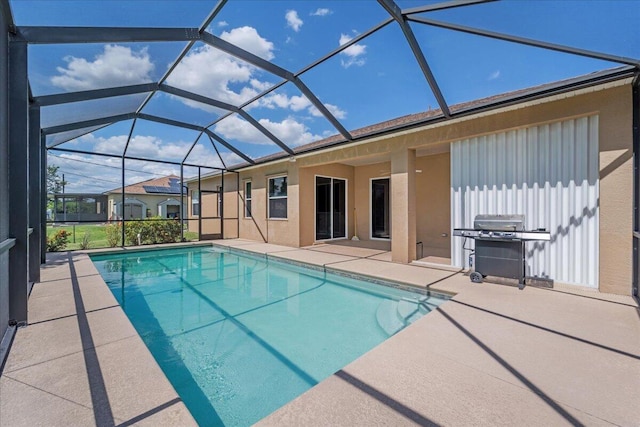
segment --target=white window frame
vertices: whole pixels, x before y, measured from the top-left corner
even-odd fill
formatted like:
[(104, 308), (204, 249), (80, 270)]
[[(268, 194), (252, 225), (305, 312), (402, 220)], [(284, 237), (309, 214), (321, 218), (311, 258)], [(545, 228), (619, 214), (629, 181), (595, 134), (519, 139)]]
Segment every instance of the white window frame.
[[(339, 177), (320, 175), (315, 174), (314, 179), (314, 242), (320, 242), (336, 240), (344, 240), (348, 239), (349, 233), (349, 207), (348, 203), (349, 185), (348, 179)], [(317, 186), (316, 179), (319, 177), (324, 178), (331, 179), (333, 184), (333, 180), (340, 180), (345, 182), (345, 206), (346, 210), (345, 215), (345, 237), (333, 237), (325, 239), (317, 239), (317, 226), (315, 216), (317, 213), (317, 196), (316, 192), (317, 190)], [(333, 235), (333, 216), (331, 216), (331, 229)], [(333, 211), (333, 197), (330, 202), (331, 206), (331, 211)]]
[[(390, 242), (392, 238), (392, 221), (391, 223), (392, 205), (391, 200), (389, 200), (389, 237), (387, 238), (373, 237), (373, 226), (372, 222), (373, 218), (373, 201), (372, 188), (374, 180), (379, 180), (388, 179), (391, 188), (391, 181), (391, 176), (381, 176), (379, 177), (373, 177), (369, 179), (368, 198), (369, 196), (369, 239), (374, 240), (385, 241)], [(391, 199), (391, 189), (389, 187), (389, 196)]]
[[(199, 217), (201, 212), (201, 208), (200, 203), (201, 195), (199, 190), (195, 189), (193, 189), (191, 195), (191, 212), (192, 216), (196, 217), (197, 216)], [(198, 206), (198, 214), (194, 214), (194, 205), (197, 204)], [(198, 194), (197, 202), (195, 201), (194, 194), (198, 193), (196, 194)]]
[[(268, 220), (284, 220), (284, 221), (288, 220), (288, 200), (287, 201), (287, 206), (286, 217), (282, 218), (272, 218), (270, 210), (270, 201), (273, 200), (284, 199), (288, 199), (288, 188), (289, 187), (288, 180), (288, 174), (283, 174), (281, 175), (277, 175), (271, 176), (267, 178), (267, 216)], [(273, 197), (269, 195), (270, 185), (270, 181), (279, 178), (285, 178), (287, 182), (287, 196), (277, 196)]]
[(248, 208), (248, 202), (250, 203), (252, 200), (251, 194), (247, 195), (247, 184), (251, 185), (251, 193), (253, 190), (252, 181), (250, 180), (245, 180), (244, 183), (244, 189), (243, 187), (244, 195), (244, 201), (245, 199), (244, 208), (244, 218), (248, 219), (252, 218), (252, 215), (251, 208)]

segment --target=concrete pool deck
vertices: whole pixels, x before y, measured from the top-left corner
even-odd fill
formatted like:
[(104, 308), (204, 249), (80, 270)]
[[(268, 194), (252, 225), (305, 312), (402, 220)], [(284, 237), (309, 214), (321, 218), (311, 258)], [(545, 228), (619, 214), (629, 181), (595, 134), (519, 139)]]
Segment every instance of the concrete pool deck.
[[(331, 270), (375, 276), (437, 291), (456, 293), (455, 297), (261, 421), (261, 425), (615, 425), (640, 426), (640, 310), (634, 298), (564, 287), (551, 290), (529, 287), (521, 291), (514, 287), (491, 284), (471, 284), (466, 276), (450, 269), (388, 263), (385, 250), (334, 245), (294, 248), (236, 239), (214, 242), (220, 245), (258, 253), (274, 258), (313, 264)], [(0, 382), (0, 425), (192, 425), (194, 421), (129, 322), (85, 253), (54, 254), (42, 271), (42, 282), (35, 285), (29, 301), (30, 326), (18, 330)]]

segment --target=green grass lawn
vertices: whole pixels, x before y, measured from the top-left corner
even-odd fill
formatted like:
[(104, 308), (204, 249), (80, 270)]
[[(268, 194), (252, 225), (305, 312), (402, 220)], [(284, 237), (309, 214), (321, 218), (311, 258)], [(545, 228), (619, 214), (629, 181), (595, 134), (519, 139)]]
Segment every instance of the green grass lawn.
[[(107, 224), (84, 224), (72, 225), (69, 224), (65, 225), (47, 226), (47, 237), (51, 236), (59, 230), (64, 230), (70, 233), (67, 246), (64, 250), (79, 250), (86, 232), (89, 236), (89, 249), (96, 249), (109, 247), (106, 236), (106, 231), (105, 231)], [(186, 241), (198, 241), (198, 233), (194, 232), (184, 231), (184, 237)]]

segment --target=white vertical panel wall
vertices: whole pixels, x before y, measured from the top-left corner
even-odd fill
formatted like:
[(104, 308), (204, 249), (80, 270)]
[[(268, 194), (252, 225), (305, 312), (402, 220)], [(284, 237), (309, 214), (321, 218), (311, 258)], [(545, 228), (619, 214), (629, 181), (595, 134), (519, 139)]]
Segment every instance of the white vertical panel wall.
[[(598, 287), (598, 235), (599, 207), (598, 116), (579, 118), (458, 141), (451, 144), (451, 228), (473, 228), (474, 217), (478, 214), (525, 214), (526, 229), (544, 228), (551, 232), (551, 242), (527, 242), (527, 275), (549, 278), (561, 282), (593, 287)], [(463, 248), (464, 238), (452, 237), (452, 262), (455, 266), (469, 268), (469, 251)], [(473, 240), (468, 240), (466, 246), (473, 249)]]

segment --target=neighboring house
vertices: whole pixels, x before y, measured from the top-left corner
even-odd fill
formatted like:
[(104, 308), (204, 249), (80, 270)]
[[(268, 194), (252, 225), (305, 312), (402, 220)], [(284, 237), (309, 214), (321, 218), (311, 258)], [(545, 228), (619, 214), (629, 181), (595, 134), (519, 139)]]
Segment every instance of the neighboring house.
[(54, 202), (54, 206), (51, 215), (47, 214), (49, 220), (57, 222), (106, 222), (108, 218), (107, 201), (107, 197), (103, 194), (77, 193), (66, 193), (64, 194), (54, 194), (50, 196)]
[[(476, 214), (525, 214), (527, 229), (545, 229), (551, 232), (551, 241), (527, 244), (526, 273), (563, 283), (599, 289), (603, 292), (630, 295), (632, 279), (633, 203), (633, 77), (617, 69), (450, 107), (454, 111), (466, 111), (465, 116), (443, 121), (438, 110), (403, 117), (351, 132), (358, 141), (339, 145), (341, 137), (333, 137), (297, 148), (295, 157), (274, 156), (256, 165), (236, 165), (224, 178), (224, 222), (219, 224), (221, 237), (236, 237), (298, 247), (331, 240), (358, 238), (375, 246), (387, 241), (393, 261), (407, 263), (417, 259), (418, 242), (422, 242), (423, 257), (461, 268), (469, 268), (469, 253), (462, 238), (451, 236), (454, 228), (472, 228)], [(216, 211), (220, 197), (206, 201), (198, 192), (198, 179), (188, 182), (188, 218), (196, 219), (200, 211)], [(200, 189), (216, 190), (222, 185), (220, 175), (201, 178)], [(387, 131), (368, 138), (372, 131)]]
[(180, 177), (173, 175), (163, 177), (149, 180), (129, 185), (124, 188), (125, 197), (123, 207), (122, 193), (122, 189), (118, 188), (105, 193), (108, 198), (108, 205), (109, 219), (140, 219), (157, 216), (164, 218), (180, 218)]

